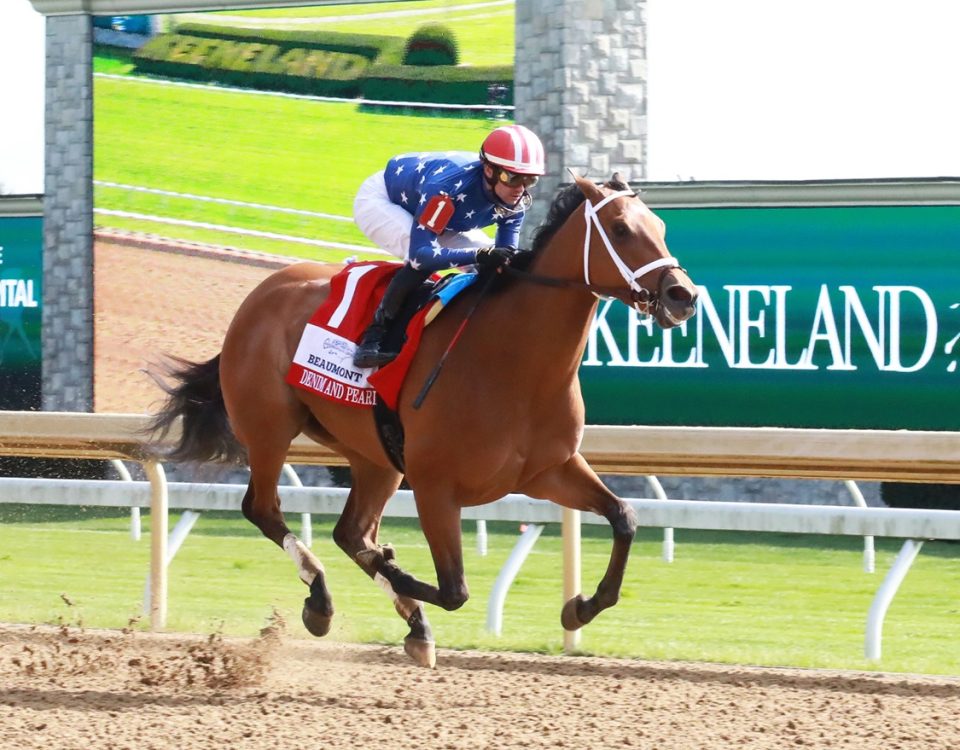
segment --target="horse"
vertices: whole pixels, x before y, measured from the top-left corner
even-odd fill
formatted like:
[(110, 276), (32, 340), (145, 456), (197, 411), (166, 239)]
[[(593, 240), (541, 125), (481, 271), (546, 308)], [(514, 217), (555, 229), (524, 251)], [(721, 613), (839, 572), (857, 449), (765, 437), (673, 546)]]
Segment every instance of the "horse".
[[(285, 376), (308, 318), (327, 297), (330, 278), (344, 267), (309, 262), (293, 264), (270, 275), (241, 303), (226, 333), (220, 354), (205, 362), (174, 361), (161, 384), (169, 395), (151, 424), (157, 443), (179, 419), (182, 431), (166, 458), (181, 461), (248, 461), (251, 476), (242, 504), (242, 514), (290, 556), (309, 591), (301, 613), (306, 630), (319, 637), (328, 632), (334, 609), (322, 562), (287, 528), (276, 487), (291, 441), (301, 433), (341, 454), (349, 463), (353, 486), (332, 534), (336, 544), (384, 590), (409, 628), (403, 647), (414, 663), (435, 666), (435, 644), (424, 603), (455, 611), (468, 600), (461, 539), (461, 508), (491, 503), (513, 491), (605, 517), (612, 527), (613, 542), (608, 566), (592, 597), (579, 594), (562, 605), (561, 622), (565, 630), (577, 630), (617, 602), (638, 520), (631, 508), (606, 487), (579, 452), (586, 417), (577, 374), (599, 296), (614, 296), (652, 316), (663, 329), (678, 325), (694, 315), (698, 289), (666, 248), (664, 223), (617, 174), (602, 185), (574, 174), (575, 183), (558, 192), (542, 225), (535, 230), (526, 268), (502, 267), (488, 290), (480, 281), (459, 295), (425, 331), (399, 396), (397, 412), (405, 430), (405, 478), (414, 495), (419, 521), (434, 562), (437, 585), (419, 579), (400, 567), (393, 549), (377, 539), (384, 506), (405, 479), (380, 444), (372, 410), (339, 404), (286, 384)], [(443, 368), (416, 409), (417, 394), (443, 357)]]

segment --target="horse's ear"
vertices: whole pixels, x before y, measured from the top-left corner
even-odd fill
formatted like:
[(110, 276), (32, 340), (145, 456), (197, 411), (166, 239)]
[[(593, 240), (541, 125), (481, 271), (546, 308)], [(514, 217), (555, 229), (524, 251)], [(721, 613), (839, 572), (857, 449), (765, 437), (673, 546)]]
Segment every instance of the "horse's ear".
[(612, 186), (619, 190), (632, 190), (626, 180), (623, 179), (620, 172), (616, 171), (618, 172), (614, 172), (611, 178), (611, 186)]
[(586, 198), (597, 204), (604, 196), (597, 185), (591, 181), (574, 173), (572, 170), (568, 170), (573, 177), (576, 184)]

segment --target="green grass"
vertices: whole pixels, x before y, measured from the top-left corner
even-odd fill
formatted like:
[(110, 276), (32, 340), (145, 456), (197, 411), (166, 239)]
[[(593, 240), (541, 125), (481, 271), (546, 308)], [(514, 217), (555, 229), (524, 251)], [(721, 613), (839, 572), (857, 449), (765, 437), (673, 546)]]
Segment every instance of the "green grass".
[[(230, 25), (230, 17), (261, 18), (271, 21), (269, 28), (288, 28), (302, 30), (316, 29), (352, 33), (364, 33), (406, 37), (425, 23), (443, 23), (452, 28), (458, 42), (461, 64), (478, 65), (512, 65), (514, 60), (514, 5), (500, 5), (487, 8), (461, 9), (463, 5), (473, 4), (473, 0), (419, 0), (401, 3), (392, 2), (333, 6), (227, 11), (220, 13), (188, 14), (171, 16), (174, 21), (183, 20)], [(377, 17), (377, 14), (412, 10), (429, 12), (417, 15)], [(362, 15), (366, 19), (333, 21), (329, 19)], [(322, 19), (316, 24), (302, 23), (302, 19)], [(284, 26), (283, 20), (299, 21)], [(242, 23), (243, 28), (250, 28), (250, 23)]]
[[(862, 573), (862, 540), (852, 538), (677, 531), (677, 561), (668, 565), (659, 560), (660, 531), (644, 530), (636, 543), (620, 603), (583, 630), (582, 652), (601, 655), (807, 667), (868, 669), (937, 674), (960, 674), (960, 651), (956, 647), (960, 614), (960, 551), (956, 545), (927, 542), (889, 610), (884, 630), (882, 661), (878, 665), (862, 659), (865, 617), (873, 596), (901, 544), (896, 540), (877, 540), (877, 574)], [(131, 541), (123, 512), (0, 505), (0, 621), (47, 622), (81, 617), (86, 626), (117, 628), (139, 613), (149, 554), (147, 517), (142, 542)], [(298, 622), (304, 590), (287, 558), (237, 514), (209, 514), (202, 517), (170, 568), (169, 630), (207, 633), (221, 626), (230, 634), (253, 635), (276, 606), (288, 620), (294, 637), (308, 637)], [(472, 523), (464, 523), (465, 566), (473, 598), (460, 611), (449, 613), (431, 607), (428, 611), (440, 646), (558, 653), (563, 646), (559, 622), (561, 595), (559, 527), (551, 526), (545, 531), (506, 599), (503, 635), (498, 639), (485, 632), (486, 600), (494, 580), (518, 535), (514, 524), (489, 523), (489, 555), (477, 555)], [(400, 643), (406, 630), (384, 596), (330, 541), (333, 518), (315, 518), (315, 550), (326, 566), (337, 609), (331, 638), (346, 641)], [(387, 520), (380, 537), (395, 544), (402, 565), (425, 580), (433, 580), (433, 565), (416, 522)], [(583, 587), (590, 592), (605, 568), (610, 546), (608, 530), (585, 525), (583, 536)], [(63, 592), (75, 603), (69, 608), (59, 598)]]
[[(476, 150), (492, 123), (483, 119), (360, 112), (357, 105), (271, 97), (242, 92), (193, 89), (128, 80), (95, 79), (95, 178), (99, 180), (352, 217), (352, 200), (361, 182), (399, 152), (435, 149)], [(365, 245), (370, 244), (352, 223), (321, 220), (98, 187), (94, 198), (97, 207)], [(283, 243), (97, 215), (96, 225), (162, 234), (167, 237), (214, 243), (308, 258), (339, 259), (344, 253), (328, 253), (303, 244)]]

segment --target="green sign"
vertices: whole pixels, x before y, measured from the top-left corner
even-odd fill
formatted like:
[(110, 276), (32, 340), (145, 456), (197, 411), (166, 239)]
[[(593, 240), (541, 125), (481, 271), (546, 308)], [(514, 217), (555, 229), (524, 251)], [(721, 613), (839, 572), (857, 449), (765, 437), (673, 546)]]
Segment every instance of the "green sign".
[(668, 227), (668, 246), (701, 289), (696, 317), (677, 328), (666, 332), (620, 302), (600, 302), (580, 371), (589, 424), (622, 424), (960, 430), (960, 206), (831, 207), (658, 209)]
[(0, 410), (38, 409), (41, 405), (42, 249), (42, 219), (38, 217), (0, 217)]

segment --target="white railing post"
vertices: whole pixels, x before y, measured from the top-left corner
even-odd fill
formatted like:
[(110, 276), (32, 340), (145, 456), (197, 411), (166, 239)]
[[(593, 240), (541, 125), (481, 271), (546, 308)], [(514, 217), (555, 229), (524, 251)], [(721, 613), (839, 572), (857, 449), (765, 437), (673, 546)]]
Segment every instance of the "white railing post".
[(488, 540), (486, 520), (482, 519), (476, 519), (476, 536), (477, 554), (482, 557), (487, 555), (488, 549)]
[[(864, 536), (863, 570), (867, 573), (875, 573), (875, 544), (873, 536)], [(844, 480), (844, 485), (858, 507), (867, 508), (868, 506), (862, 493), (855, 481), (851, 480)]]
[[(301, 513), (301, 532), (300, 539), (307, 548), (312, 548), (312, 521), (310, 513)], [(291, 485), (297, 487), (303, 487), (302, 482), (296, 472), (290, 464), (285, 463), (282, 468), (282, 472), (287, 478)]]
[(168, 537), (168, 497), (165, 473), (161, 465), (153, 460), (143, 461), (143, 469), (150, 483), (151, 542), (149, 616), (151, 630), (158, 631), (165, 627), (167, 612), (167, 570), (166, 566)]
[(882, 628), (887, 611), (899, 587), (921, 548), (924, 542), (917, 540), (908, 539), (904, 543), (891, 568), (877, 592), (868, 613), (864, 647), (865, 657), (870, 660), (880, 660), (881, 654)]
[[(671, 526), (663, 529), (664, 536), (662, 546), (662, 560), (668, 563), (672, 563), (674, 559), (674, 530)], [(668, 501), (668, 498), (658, 478), (653, 475), (647, 475), (645, 478), (648, 485), (652, 490), (657, 499), (663, 501)]]
[(497, 636), (501, 635), (502, 629), (503, 609), (507, 593), (528, 555), (533, 548), (543, 529), (543, 525), (529, 524), (519, 538), (499, 574), (492, 588), (488, 602), (486, 628), (489, 632)]
[[(579, 511), (564, 508), (562, 514), (563, 568), (563, 604), (581, 592), (581, 517)], [(565, 652), (571, 652), (579, 645), (581, 637), (581, 629), (574, 631), (563, 630), (563, 644)]]
[[(170, 564), (200, 516), (200, 512), (185, 510), (169, 535), (165, 561), (165, 569), (169, 568)], [(148, 575), (144, 592), (144, 612), (149, 614), (151, 603), (151, 576)]]
[[(130, 530), (132, 541), (140, 541), (142, 534), (141, 512), (139, 506), (132, 506), (130, 509)], [(111, 465), (123, 481), (129, 482), (133, 481), (132, 476), (123, 462), (119, 459), (110, 459)]]

